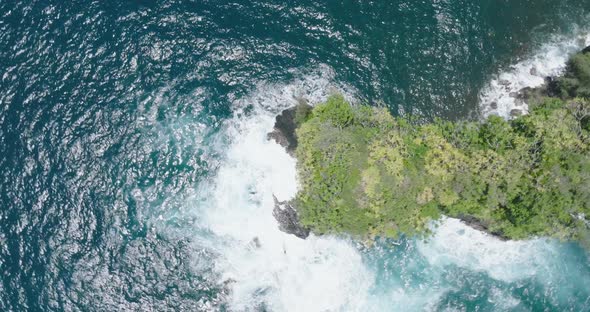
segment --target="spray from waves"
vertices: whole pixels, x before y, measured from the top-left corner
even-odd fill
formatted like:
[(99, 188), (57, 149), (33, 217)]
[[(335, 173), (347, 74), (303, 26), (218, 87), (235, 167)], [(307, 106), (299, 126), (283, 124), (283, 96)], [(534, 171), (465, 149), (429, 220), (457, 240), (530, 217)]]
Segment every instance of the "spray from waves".
[[(500, 311), (512, 311), (517, 306), (521, 310), (530, 310), (530, 306), (523, 305), (522, 301), (527, 302), (541, 298), (554, 310), (579, 310), (588, 308), (590, 273), (587, 257), (579, 246), (546, 238), (539, 238), (521, 241), (505, 241), (467, 226), (457, 219), (443, 218), (435, 230), (433, 236), (426, 242), (421, 241), (416, 244), (418, 251), (429, 264), (432, 271), (443, 270), (464, 270), (483, 273), (495, 281), (503, 284), (503, 286), (493, 283), (489, 285), (479, 284), (490, 291), (487, 301)], [(517, 299), (506, 285), (512, 285), (517, 288), (526, 285), (526, 292)]]
[(203, 190), (202, 225), (207, 227), (213, 235), (212, 242), (220, 256), (216, 261), (216, 270), (231, 289), (230, 303), (232, 310), (243, 311), (265, 309), (273, 311), (320, 311), (338, 309), (354, 311), (361, 310), (375, 276), (362, 264), (362, 258), (352, 242), (330, 237), (310, 237), (305, 241), (279, 231), (278, 226), (272, 215), (274, 205), (273, 194), (281, 201), (294, 197), (297, 189), (295, 162), (280, 146), (267, 140), (266, 135), (272, 128), (276, 114), (282, 109), (294, 105), (298, 97), (305, 97), (313, 103), (326, 99), (329, 94), (326, 90), (333, 90), (330, 80), (331, 72), (324, 67), (318, 74), (310, 76), (285, 86), (260, 86), (255, 94), (236, 103), (239, 112), (228, 122), (225, 136), (230, 145), (222, 144), (221, 149), (226, 149), (226, 156), (214, 179)]
[(479, 97), (480, 107), (484, 117), (494, 114), (507, 118), (509, 118), (513, 110), (519, 110), (525, 113), (528, 111), (528, 105), (521, 100), (517, 99), (517, 95), (520, 90), (526, 87), (537, 87), (543, 85), (545, 77), (558, 75), (562, 73), (570, 56), (590, 44), (590, 30), (586, 29), (578, 29), (573, 36), (569, 36), (563, 35), (554, 37), (550, 42), (543, 45), (531, 56), (520, 62), (511, 66), (509, 70), (501, 73), (493, 79), (482, 90)]
[(494, 279), (509, 282), (531, 277), (546, 270), (550, 265), (549, 261), (558, 257), (555, 243), (546, 239), (536, 239), (525, 241), (503, 241), (486, 233), (476, 230), (453, 218), (443, 218), (434, 233), (427, 243), (419, 242), (418, 249), (432, 266), (441, 267), (452, 265), (469, 269), (473, 271), (481, 271), (485, 272)]

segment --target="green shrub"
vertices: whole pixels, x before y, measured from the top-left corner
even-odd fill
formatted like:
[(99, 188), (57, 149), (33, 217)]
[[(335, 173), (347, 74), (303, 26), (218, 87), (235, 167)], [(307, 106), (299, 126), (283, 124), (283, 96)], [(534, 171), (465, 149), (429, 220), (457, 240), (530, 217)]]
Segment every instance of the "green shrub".
[(294, 120), (296, 125), (299, 126), (305, 122), (311, 115), (312, 110), (312, 106), (311, 106), (306, 103), (302, 102), (297, 105), (295, 111), (295, 115)]
[(345, 102), (342, 96), (337, 95), (329, 98), (326, 103), (317, 106), (314, 110), (314, 117), (319, 118), (320, 121), (325, 122), (329, 122), (336, 127), (342, 128), (348, 126), (352, 124), (354, 120), (354, 113), (352, 108), (349, 103)]
[(565, 99), (575, 97), (590, 97), (590, 53), (578, 53), (569, 60), (564, 76), (557, 79), (558, 90), (561, 97)]

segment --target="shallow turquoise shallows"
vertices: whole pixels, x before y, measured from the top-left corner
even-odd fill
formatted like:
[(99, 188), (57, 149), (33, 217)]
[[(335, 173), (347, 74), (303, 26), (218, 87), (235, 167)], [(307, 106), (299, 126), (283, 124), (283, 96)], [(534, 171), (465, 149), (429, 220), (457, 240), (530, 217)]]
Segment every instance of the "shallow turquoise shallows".
[(475, 119), (482, 115), (481, 91), (500, 75), (526, 63), (532, 74), (554, 59), (548, 51), (569, 53), (590, 43), (590, 0), (408, 0), (374, 1), (138, 1), (7, 1), (0, 3), (0, 311), (590, 311), (590, 266), (587, 252), (577, 244), (540, 238), (519, 242), (504, 242), (474, 230), (451, 218), (439, 221), (428, 240), (411, 238), (377, 242), (370, 247), (346, 237), (311, 237), (304, 241), (280, 232), (272, 216), (273, 196), (286, 201), (296, 192), (295, 162), (279, 146), (265, 139), (276, 114), (302, 97), (314, 104), (336, 91), (353, 100), (386, 106), (395, 114), (415, 115), (420, 118)]

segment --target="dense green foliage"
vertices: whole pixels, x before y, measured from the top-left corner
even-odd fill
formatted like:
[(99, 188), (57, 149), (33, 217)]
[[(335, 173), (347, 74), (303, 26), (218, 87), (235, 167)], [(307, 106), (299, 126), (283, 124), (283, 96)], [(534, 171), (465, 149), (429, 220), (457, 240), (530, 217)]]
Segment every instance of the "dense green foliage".
[[(339, 96), (334, 96), (307, 113), (297, 131), (299, 142), (296, 152), (301, 189), (295, 201), (303, 223), (317, 233), (346, 233), (363, 237), (385, 236), (394, 237), (401, 233), (412, 235), (427, 233), (427, 222), (442, 215), (476, 219), (491, 231), (516, 240), (534, 235), (547, 235), (566, 238), (585, 232), (590, 211), (590, 102), (584, 98), (564, 99), (549, 98), (532, 108), (529, 114), (509, 122), (493, 115), (484, 122), (447, 122), (439, 120), (430, 124), (416, 125), (402, 118), (393, 118), (386, 109), (366, 106), (352, 106)], [(577, 94), (582, 96), (585, 89), (577, 88)]]
[(590, 97), (590, 52), (588, 53), (578, 53), (569, 60), (565, 74), (561, 77), (557, 79), (558, 89), (559, 96), (564, 99), (575, 97)]

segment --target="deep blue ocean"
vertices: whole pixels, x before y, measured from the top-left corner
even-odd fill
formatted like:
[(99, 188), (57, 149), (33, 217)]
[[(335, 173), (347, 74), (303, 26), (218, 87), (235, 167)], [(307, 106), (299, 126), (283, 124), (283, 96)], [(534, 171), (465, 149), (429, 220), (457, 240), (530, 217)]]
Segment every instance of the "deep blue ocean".
[(295, 161), (266, 137), (276, 114), (303, 98), (315, 104), (333, 93), (341, 93), (353, 101), (386, 106), (396, 115), (412, 114), (421, 118), (478, 119), (493, 113), (504, 115), (519, 105), (510, 94), (521, 87), (542, 83), (544, 75), (560, 73), (568, 56), (590, 44), (590, 0), (536, 0), (214, 1), (34, 1), (0, 0), (0, 311), (590, 311), (590, 253), (576, 243), (537, 238), (529, 241), (504, 242), (476, 231), (453, 219), (442, 220), (428, 240), (381, 241), (369, 246), (345, 237), (311, 237), (304, 241), (280, 232), (272, 216), (273, 198), (288, 199), (297, 191)]

